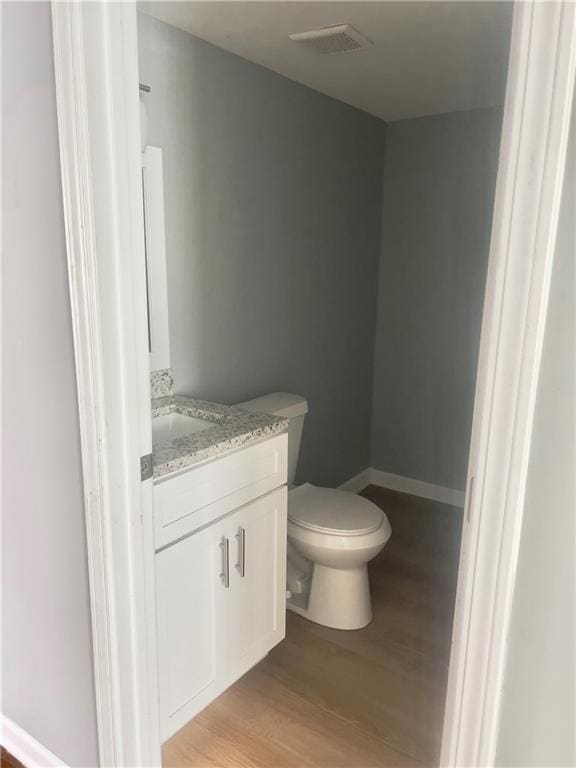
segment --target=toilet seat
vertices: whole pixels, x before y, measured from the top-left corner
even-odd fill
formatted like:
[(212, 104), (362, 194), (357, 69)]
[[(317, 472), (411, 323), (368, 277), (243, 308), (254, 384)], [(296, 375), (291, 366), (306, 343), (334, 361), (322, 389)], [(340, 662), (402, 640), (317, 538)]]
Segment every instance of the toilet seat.
[(345, 491), (327, 488), (320, 488), (307, 483), (290, 491), (288, 498), (288, 518), (290, 522), (305, 529), (338, 536), (359, 536), (374, 532), (382, 526), (384, 514), (377, 506), (364, 497)]

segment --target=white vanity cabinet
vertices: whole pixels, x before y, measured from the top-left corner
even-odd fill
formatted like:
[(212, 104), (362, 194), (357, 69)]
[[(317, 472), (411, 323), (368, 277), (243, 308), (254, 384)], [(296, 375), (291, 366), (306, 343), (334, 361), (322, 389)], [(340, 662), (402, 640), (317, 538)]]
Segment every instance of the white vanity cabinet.
[[(198, 509), (201, 527), (156, 552), (156, 576), (161, 728), (162, 741), (166, 740), (263, 657), (285, 636), (286, 519), (287, 509), (286, 467), (268, 467), (277, 487), (230, 512), (227, 505), (217, 504), (213, 522), (207, 521), (202, 510)], [(247, 466), (244, 482), (237, 474), (236, 483), (243, 488), (261, 486), (261, 472), (252, 465), (259, 460), (265, 464), (271, 450), (285, 457), (285, 434), (261, 443), (238, 452), (233, 466)], [(195, 473), (206, 465), (172, 479), (179, 481), (177, 497), (183, 494), (182, 479), (188, 477), (191, 496), (195, 498), (195, 481), (206, 479), (206, 472)], [(170, 480), (166, 480), (161, 496), (165, 504)], [(203, 492), (210, 499), (218, 493), (207, 493), (205, 488)], [(255, 476), (260, 479), (256, 486), (253, 482)], [(229, 456), (211, 463), (233, 458)]]

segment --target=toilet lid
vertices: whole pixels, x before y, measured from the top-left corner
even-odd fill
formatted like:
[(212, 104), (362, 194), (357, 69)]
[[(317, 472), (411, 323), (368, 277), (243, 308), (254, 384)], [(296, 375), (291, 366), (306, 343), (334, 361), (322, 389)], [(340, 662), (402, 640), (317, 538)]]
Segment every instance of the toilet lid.
[(347, 535), (356, 535), (369, 533), (379, 528), (383, 521), (384, 514), (375, 504), (361, 496), (349, 492), (333, 489), (316, 487), (310, 484), (305, 484), (290, 491), (288, 497), (288, 517), (290, 521), (304, 527), (324, 533)]

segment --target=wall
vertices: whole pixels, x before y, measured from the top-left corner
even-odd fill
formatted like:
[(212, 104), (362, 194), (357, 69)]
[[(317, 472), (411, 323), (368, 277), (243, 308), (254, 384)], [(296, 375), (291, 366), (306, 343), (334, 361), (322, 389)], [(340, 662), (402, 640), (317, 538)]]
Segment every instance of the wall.
[(306, 425), (298, 479), (331, 485), (340, 483), (369, 465), (374, 336), (380, 232), (384, 123), (147, 16), (139, 14), (140, 76), (153, 90), (146, 98), (149, 123), (148, 143), (163, 147), (171, 353), (176, 390), (230, 404), (279, 389), (307, 396), (311, 409)]
[(464, 489), (473, 404), (484, 289), (498, 157), (501, 111), (494, 108), (401, 121), (387, 125), (379, 292), (375, 355), (375, 373), (372, 435), (372, 466), (381, 470), (460, 490)]
[(574, 726), (576, 715), (574, 682), (576, 678), (576, 653), (575, 522), (576, 496), (575, 492), (576, 350), (575, 272), (576, 234), (575, 222), (576, 110), (572, 122), (572, 132), (552, 279), (536, 408), (510, 634), (497, 755), (497, 766), (574, 766), (576, 762)]
[(2, 286), (3, 313), (2, 544), (2, 711), (10, 718), (70, 766), (95, 766), (98, 760), (79, 433), (60, 180), (50, 13), (49, 3), (2, 3), (2, 171), (3, 263)]

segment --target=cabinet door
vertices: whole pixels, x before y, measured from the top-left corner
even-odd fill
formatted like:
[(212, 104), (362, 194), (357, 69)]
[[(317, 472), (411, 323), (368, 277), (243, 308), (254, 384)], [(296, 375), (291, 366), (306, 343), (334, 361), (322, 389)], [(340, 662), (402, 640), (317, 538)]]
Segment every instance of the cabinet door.
[(231, 682), (239, 677), (268, 653), (270, 649), (285, 637), (286, 542), (287, 490), (285, 486), (240, 509), (229, 518), (230, 524), (231, 584), (229, 610), (229, 640), (228, 659)]
[(163, 741), (170, 737), (219, 693), (226, 680), (226, 638), (228, 631), (227, 608), (230, 590), (222, 575), (225, 570), (225, 547), (227, 525), (221, 521), (159, 552), (156, 557), (156, 574), (160, 693), (161, 735)]

